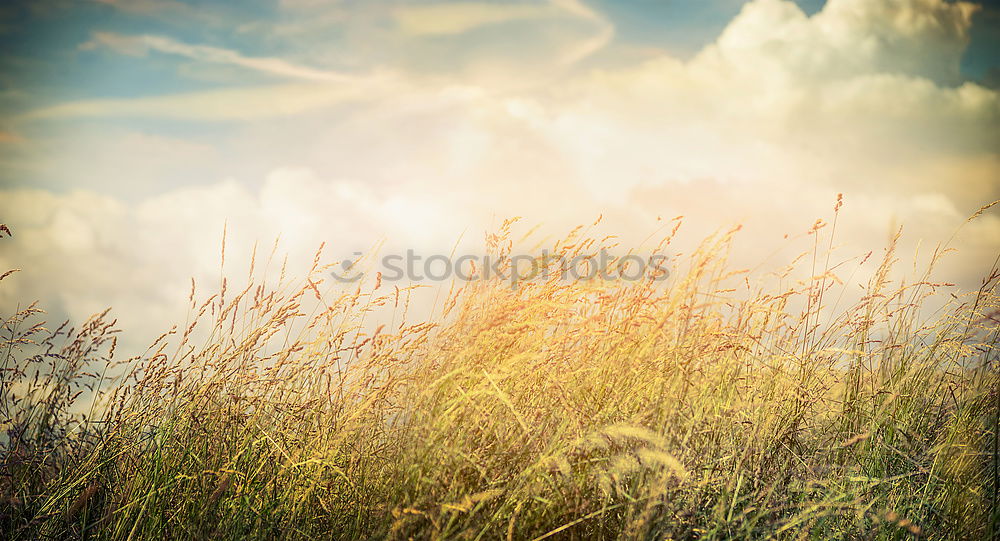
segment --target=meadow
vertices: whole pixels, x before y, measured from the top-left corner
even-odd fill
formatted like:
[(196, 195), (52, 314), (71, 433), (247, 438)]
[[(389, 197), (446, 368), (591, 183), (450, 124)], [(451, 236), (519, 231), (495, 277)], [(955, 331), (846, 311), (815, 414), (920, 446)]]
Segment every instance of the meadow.
[[(1000, 267), (984, 261), (980, 289), (961, 294), (935, 276), (934, 265), (948, 250), (941, 246), (923, 272), (903, 279), (894, 239), (844, 263), (830, 263), (836, 220), (818, 223), (804, 236), (807, 249), (776, 272), (760, 275), (733, 267), (726, 256), (739, 231), (721, 231), (676, 262), (669, 281), (540, 280), (511, 285), (498, 279), (440, 285), (440, 301), (430, 317), (416, 317), (408, 305), (414, 289), (367, 280), (361, 285), (330, 285), (319, 254), (307, 276), (290, 276), (260, 255), (241, 284), (204, 293), (192, 282), (189, 320), (162, 334), (142, 356), (119, 359), (115, 324), (107, 312), (74, 327), (50, 325), (35, 304), (4, 317), (2, 327), (0, 528), (7, 539), (314, 539), (990, 539), (1000, 535), (998, 438)], [(553, 254), (587, 254), (615, 241), (590, 236), (583, 227), (551, 246)], [(488, 240), (488, 248), (499, 255), (511, 249), (513, 223), (509, 222)], [(668, 252), (679, 229), (671, 227), (656, 249)], [(855, 273), (864, 264), (874, 268), (859, 285)], [(370, 325), (375, 315), (389, 313), (388, 324)]]

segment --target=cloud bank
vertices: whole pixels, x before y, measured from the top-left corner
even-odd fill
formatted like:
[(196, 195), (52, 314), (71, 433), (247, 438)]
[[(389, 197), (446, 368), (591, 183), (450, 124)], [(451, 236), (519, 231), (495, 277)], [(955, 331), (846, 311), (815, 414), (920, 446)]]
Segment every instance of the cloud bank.
[[(1, 197), (4, 220), (15, 228), (15, 239), (6, 241), (0, 265), (25, 268), (0, 293), (0, 305), (38, 296), (76, 319), (111, 304), (126, 324), (139, 318), (154, 333), (181, 310), (192, 274), (200, 282), (218, 281), (218, 253), (223, 222), (230, 233), (230, 253), (281, 235), (283, 249), (306, 262), (321, 240), (345, 256), (385, 238), (399, 246), (446, 251), (465, 230), (470, 243), (506, 216), (521, 215), (554, 234), (604, 214), (607, 231), (640, 240), (675, 215), (686, 214), (691, 239), (739, 221), (748, 227), (735, 257), (752, 264), (781, 244), (785, 235), (802, 233), (819, 217), (829, 218), (837, 192), (847, 198), (837, 240), (845, 257), (879, 248), (896, 224), (906, 225), (907, 251), (944, 241), (979, 207), (1000, 197), (1000, 98), (996, 91), (962, 79), (958, 70), (976, 8), (970, 3), (938, 0), (831, 0), (812, 17), (787, 0), (757, 0), (747, 3), (716, 40), (687, 62), (663, 52), (644, 52), (640, 61), (615, 62), (614, 28), (600, 14), (573, 0), (507, 9), (462, 3), (444, 18), (432, 16), (438, 5), (396, 10), (393, 16), (405, 39), (421, 41), (493, 32), (497, 26), (538, 26), (550, 17), (568, 17), (589, 25), (588, 33), (566, 33), (550, 76), (520, 80), (478, 76), (496, 72), (492, 56), (466, 70), (429, 76), (406, 66), (375, 66), (390, 76), (371, 83), (324, 80), (331, 72), (276, 58), (262, 58), (159, 38), (95, 34), (96, 43), (128, 55), (160, 51), (196, 62), (229, 64), (288, 80), (274, 86), (237, 87), (180, 95), (64, 103), (27, 115), (25, 122), (138, 117), (207, 122), (239, 122), (221, 138), (198, 138), (187, 145), (214, 145), (205, 160), (215, 177), (171, 184), (131, 200), (107, 190), (89, 190), (86, 166), (67, 167), (73, 140), (53, 144), (48, 168), (65, 176), (76, 191), (6, 190)], [(966, 226), (953, 244), (961, 251), (941, 271), (945, 279), (971, 287), (1000, 250), (1000, 220), (992, 211)], [(103, 187), (129, 182), (129, 169), (156, 176), (123, 158), (123, 170), (100, 169)], [(129, 148), (120, 133), (97, 144), (106, 152)], [(143, 149), (155, 163), (157, 144)]]

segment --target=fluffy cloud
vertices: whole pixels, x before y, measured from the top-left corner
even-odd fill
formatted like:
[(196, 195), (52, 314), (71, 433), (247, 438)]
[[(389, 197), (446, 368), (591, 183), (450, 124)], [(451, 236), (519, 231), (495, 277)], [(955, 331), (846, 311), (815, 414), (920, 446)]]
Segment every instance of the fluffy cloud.
[[(205, 186), (176, 189), (131, 205), (110, 197), (82, 191), (57, 195), (43, 190), (8, 190), (3, 192), (4, 221), (12, 225), (15, 237), (4, 241), (0, 268), (22, 268), (0, 286), (0, 308), (10, 310), (27, 299), (41, 299), (55, 318), (69, 317), (76, 322), (111, 305), (131, 334), (124, 336), (133, 351), (159, 331), (183, 319), (191, 278), (208, 289), (217, 287), (223, 273), (231, 279), (243, 276), (249, 267), (251, 248), (256, 243), (265, 257), (274, 241), (280, 239), (279, 259), (287, 255), (291, 275), (301, 277), (322, 242), (327, 242), (330, 262), (353, 256), (353, 252), (369, 250), (380, 237), (391, 238), (396, 246), (419, 246), (426, 241), (432, 216), (441, 214), (432, 200), (377, 194), (364, 184), (348, 180), (326, 180), (305, 169), (278, 169), (270, 175), (259, 189), (251, 190), (231, 179)], [(223, 231), (229, 248), (225, 270), (220, 268)], [(414, 227), (412, 220), (420, 218), (425, 227)], [(431, 230), (432, 237), (444, 232)]]
[(958, 65), (969, 39), (968, 32), (976, 6), (967, 2), (950, 3), (939, 0), (833, 0), (813, 17), (807, 17), (794, 3), (783, 0), (760, 0), (747, 4), (740, 15), (731, 23), (716, 43), (705, 52), (705, 60), (739, 70), (744, 76), (754, 73), (764, 76), (788, 75), (800, 81), (822, 82), (831, 78), (840, 78), (873, 73), (891, 74), (896, 73), (929, 78), (938, 81), (953, 83), (959, 80)]
[(803, 184), (821, 183), (846, 189), (875, 186), (888, 192), (944, 192), (964, 208), (975, 207), (998, 194), (995, 152), (999, 145), (1000, 101), (996, 92), (969, 82), (951, 86), (967, 36), (972, 6), (934, 1), (881, 2), (836, 0), (810, 19), (792, 2), (761, 0), (749, 3), (714, 44), (686, 64), (664, 55), (628, 69), (598, 71), (557, 91), (550, 105), (538, 99), (518, 106), (516, 111), (571, 153), (583, 157), (579, 174), (602, 196), (625, 196), (628, 185), (650, 182), (689, 181), (705, 178), (757, 182), (778, 179)]

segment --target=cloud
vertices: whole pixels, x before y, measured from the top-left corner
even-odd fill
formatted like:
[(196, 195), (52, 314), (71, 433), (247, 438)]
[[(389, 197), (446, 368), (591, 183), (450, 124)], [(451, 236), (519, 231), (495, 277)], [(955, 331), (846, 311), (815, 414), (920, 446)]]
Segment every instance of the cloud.
[(280, 169), (271, 173), (261, 187), (254, 191), (231, 180), (201, 186), (174, 189), (133, 204), (88, 191), (76, 191), (57, 195), (43, 190), (4, 190), (2, 200), (4, 219), (14, 230), (14, 238), (5, 240), (0, 267), (24, 269), (0, 286), (0, 308), (10, 310), (19, 302), (40, 298), (55, 317), (69, 317), (78, 321), (111, 305), (134, 336), (126, 336), (129, 348), (136, 348), (183, 317), (191, 277), (207, 288), (219, 286), (221, 237), (226, 223), (229, 229), (227, 267), (231, 280), (243, 275), (249, 265), (250, 246), (258, 240), (265, 255), (275, 238), (281, 237), (280, 254), (289, 254), (290, 270), (299, 276), (322, 241), (331, 242), (331, 250), (348, 257), (356, 249), (368, 247), (352, 240), (355, 229), (362, 225), (369, 232), (384, 228), (400, 239), (413, 238), (411, 225), (398, 222), (398, 209), (389, 198), (380, 197), (364, 185), (348, 180), (325, 180), (304, 169)]
[(229, 49), (200, 45), (190, 45), (166, 37), (150, 35), (128, 36), (107, 32), (95, 32), (91, 40), (81, 45), (81, 49), (88, 50), (100, 47), (107, 47), (119, 53), (139, 56), (144, 55), (150, 50), (184, 57), (201, 62), (239, 66), (251, 70), (284, 78), (333, 83), (356, 83), (361, 81), (362, 77), (326, 70), (322, 70), (294, 64), (279, 58), (255, 57), (247, 57), (236, 51)]
[(233, 66), (284, 79), (307, 82), (237, 87), (148, 97), (78, 100), (32, 110), (13, 119), (18, 122), (65, 118), (123, 117), (170, 118), (197, 121), (243, 120), (297, 115), (360, 99), (371, 99), (392, 89), (395, 84), (393, 74), (384, 71), (355, 75), (303, 66), (274, 57), (248, 57), (232, 49), (188, 44), (162, 36), (148, 35), (128, 36), (110, 32), (94, 32), (90, 40), (78, 46), (82, 51), (106, 47), (118, 53), (134, 56), (145, 56), (151, 51), (184, 57), (208, 66), (217, 65)]
[[(645, 183), (693, 182), (707, 177), (740, 183), (775, 179), (888, 193), (943, 192), (967, 209), (998, 194), (994, 156), (1000, 145), (1000, 100), (996, 91), (972, 83), (950, 86), (948, 74), (957, 69), (969, 24), (970, 5), (923, 0), (870, 2), (831, 0), (821, 12), (809, 18), (793, 3), (775, 0), (758, 0), (748, 4), (714, 43), (686, 63), (664, 55), (633, 66), (598, 70), (578, 78), (546, 96), (525, 100), (517, 113), (569, 155), (580, 156), (578, 176), (598, 195), (622, 202), (633, 186)], [(879, 34), (867, 40), (859, 39), (874, 28)], [(936, 40), (937, 47), (931, 55), (925, 42)], [(965, 179), (969, 170), (982, 172)]]
[(978, 7), (968, 2), (946, 2), (942, 0), (831, 0), (813, 17), (807, 17), (797, 5), (788, 0), (757, 0), (746, 4), (737, 18), (731, 22), (715, 44), (702, 53), (705, 61), (748, 73), (757, 72), (764, 76), (779, 70), (793, 74), (801, 81), (822, 80), (872, 73), (918, 76), (949, 84), (959, 81), (959, 62), (968, 42), (972, 16)]
[(297, 115), (372, 96), (369, 85), (304, 84), (300, 83), (214, 90), (141, 98), (84, 100), (65, 103), (30, 111), (13, 120), (20, 122), (65, 118), (122, 117), (169, 118), (197, 121), (236, 121)]
[[(978, 207), (1000, 197), (1000, 99), (996, 90), (955, 79), (971, 23), (971, 5), (940, 0), (832, 0), (810, 17), (790, 1), (750, 1), (716, 41), (686, 62), (663, 53), (629, 65), (579, 66), (548, 79), (549, 86), (519, 85), (513, 75), (493, 86), (459, 73), (432, 78), (415, 69), (380, 84), (301, 83), (127, 100), (90, 100), (34, 111), (28, 118), (155, 116), (199, 121), (244, 120), (213, 150), (222, 164), (248, 167), (235, 181), (201, 178), (198, 186), (181, 188), (167, 183), (135, 205), (94, 191), (57, 195), (41, 191), (4, 192), (0, 197), (5, 220), (16, 227), (15, 249), (3, 252), (2, 264), (35, 268), (19, 275), (16, 291), (56, 300), (74, 315), (114, 304), (128, 322), (135, 313), (150, 321), (173, 314), (171, 302), (185, 299), (188, 275), (207, 281), (217, 276), (218, 235), (227, 218), (236, 270), (239, 247), (281, 233), (291, 251), (305, 260), (321, 239), (347, 253), (366, 248), (382, 236), (401, 245), (447, 249), (464, 229), (472, 240), (505, 216), (523, 215), (530, 224), (544, 222), (543, 234), (555, 234), (604, 213), (607, 233), (622, 234), (624, 245), (640, 241), (660, 224), (656, 217), (689, 216), (684, 238), (693, 239), (734, 222), (745, 222), (748, 229), (733, 254), (740, 264), (755, 265), (783, 243), (783, 235), (802, 233), (819, 217), (829, 218), (837, 192), (846, 194), (836, 241), (844, 258), (879, 248), (895, 223), (907, 226), (903, 255), (945, 240)], [(940, 272), (943, 279), (973, 287), (1000, 246), (1000, 220), (994, 211), (967, 225), (954, 244), (961, 250)], [(273, 64), (244, 66), (244, 57), (167, 41), (105, 39), (104, 44), (137, 54), (150, 50), (279, 73)], [(129, 147), (152, 163), (170, 162), (180, 148), (143, 139)], [(561, 1), (556, 6), (593, 30), (601, 16), (577, 2)], [(462, 36), (426, 33), (427, 41), (468, 37), (491, 26), (480, 19)], [(107, 184), (130, 182), (107, 167)], [(559, 44), (583, 45), (580, 39), (560, 39)]]
[(225, 169), (218, 164), (220, 154), (212, 144), (187, 138), (168, 137), (147, 132), (127, 130), (119, 128), (107, 128), (102, 130), (87, 130), (83, 135), (78, 129), (69, 129), (57, 134), (24, 141), (15, 148), (5, 149), (4, 171), (0, 183), (15, 186), (47, 187), (58, 190), (84, 186), (93, 191), (113, 194), (126, 200), (160, 190), (165, 186), (176, 186), (198, 182), (206, 176), (220, 175)]
[(540, 4), (502, 4), (479, 2), (455, 2), (449, 3), (402, 5), (393, 9), (392, 14), (400, 30), (410, 36), (431, 36), (459, 34), (485, 26), (515, 21), (558, 17), (563, 14), (552, 5)]
[(615, 32), (615, 26), (600, 14), (586, 6), (578, 0), (552, 0), (552, 3), (567, 12), (581, 19), (595, 24), (597, 30), (595, 34), (590, 37), (570, 45), (564, 49), (561, 55), (561, 60), (564, 65), (572, 65), (603, 49), (610, 44)]
[[(480, 2), (452, 2), (402, 5), (392, 9), (392, 16), (399, 30), (406, 36), (411, 38), (453, 36), (467, 33), (501, 24), (520, 23), (533, 25), (536, 30), (549, 32), (568, 22), (584, 22), (588, 27), (568, 32), (564, 40), (555, 47), (554, 64), (559, 67), (571, 66), (606, 47), (614, 35), (614, 25), (602, 15), (577, 0), (551, 0), (544, 3), (523, 3), (503, 4)], [(511, 30), (523, 39), (531, 40), (530, 33), (523, 28)]]

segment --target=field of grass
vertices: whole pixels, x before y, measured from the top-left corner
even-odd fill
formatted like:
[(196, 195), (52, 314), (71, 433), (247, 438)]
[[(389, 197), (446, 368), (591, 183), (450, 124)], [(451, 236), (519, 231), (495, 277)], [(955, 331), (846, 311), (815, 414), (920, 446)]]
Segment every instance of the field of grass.
[[(352, 539), (990, 539), (1000, 535), (998, 489), (998, 354), (1000, 270), (984, 261), (982, 289), (957, 297), (932, 272), (903, 281), (895, 270), (895, 244), (872, 247), (875, 270), (862, 290), (852, 275), (862, 258), (832, 267), (826, 254), (829, 230), (817, 227), (807, 239), (814, 249), (782, 272), (761, 277), (732, 268), (725, 257), (736, 231), (714, 236), (683, 257), (667, 282), (534, 281), (514, 287), (496, 280), (442, 286), (436, 315), (417, 319), (406, 310), (413, 291), (371, 281), (364, 286), (330, 287), (319, 261), (301, 282), (251, 269), (249, 286), (223, 289), (205, 299), (192, 284), (190, 320), (162, 336), (139, 358), (115, 360), (115, 326), (100, 315), (73, 329), (45, 327), (35, 306), (3, 318), (0, 474), (0, 537), (15, 539), (323, 538)], [(588, 253), (605, 244), (579, 230), (553, 247), (554, 253)], [(507, 226), (489, 241), (492, 251), (506, 251), (511, 234)], [(375, 316), (393, 315), (385, 325), (368, 325)]]

